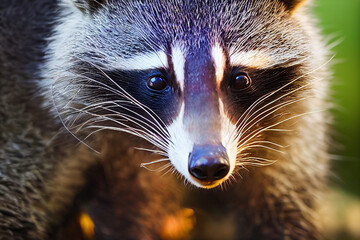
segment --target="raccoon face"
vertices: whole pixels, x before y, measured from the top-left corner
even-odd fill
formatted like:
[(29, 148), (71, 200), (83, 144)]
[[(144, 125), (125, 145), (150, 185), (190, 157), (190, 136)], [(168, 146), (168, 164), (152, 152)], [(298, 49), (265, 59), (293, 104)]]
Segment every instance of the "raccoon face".
[(66, 127), (75, 135), (85, 129), (90, 130), (89, 135), (99, 131), (110, 130), (125, 132), (139, 136), (156, 146), (158, 150), (149, 150), (164, 156), (159, 162), (170, 161), (173, 167), (192, 184), (204, 188), (216, 187), (234, 175), (236, 169), (249, 165), (265, 165), (271, 163), (266, 152), (276, 151), (280, 145), (271, 132), (281, 131), (279, 125), (294, 117), (294, 111), (288, 111), (300, 101), (298, 95), (307, 91), (308, 76), (302, 76), (308, 63), (305, 56), (311, 56), (306, 35), (292, 14), (299, 1), (257, 1), (247, 0), (215, 2), (171, 1), (158, 2), (148, 1), (133, 1), (129, 3), (110, 1), (93, 5), (90, 1), (74, 1), (81, 11), (65, 7), (71, 14), (56, 28), (57, 36), (50, 46), (53, 55), (47, 67), (53, 78), (51, 82), (51, 96)]

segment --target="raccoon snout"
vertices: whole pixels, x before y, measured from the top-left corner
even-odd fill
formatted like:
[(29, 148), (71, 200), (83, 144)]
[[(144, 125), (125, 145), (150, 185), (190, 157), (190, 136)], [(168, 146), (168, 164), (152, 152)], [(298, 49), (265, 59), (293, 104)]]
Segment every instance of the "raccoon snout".
[(189, 156), (189, 165), (188, 169), (192, 177), (198, 182), (202, 185), (213, 185), (215, 182), (220, 181), (229, 173), (230, 167), (229, 160), (226, 151), (226, 149), (220, 144), (213, 145), (207, 144), (205, 145), (195, 145), (192, 152)]

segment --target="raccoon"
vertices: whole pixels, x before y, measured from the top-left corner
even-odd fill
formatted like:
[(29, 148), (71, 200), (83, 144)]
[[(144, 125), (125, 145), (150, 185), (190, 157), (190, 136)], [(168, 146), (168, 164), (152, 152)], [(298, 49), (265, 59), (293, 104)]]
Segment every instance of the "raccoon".
[[(143, 0), (126, 1), (112, 0), (3, 0), (0, 4), (0, 76), (1, 83), (0, 124), (0, 239), (77, 239), (76, 234), (67, 228), (80, 211), (85, 211), (96, 225), (94, 239), (275, 239), (322, 239), (317, 209), (329, 170), (328, 152), (328, 109), (329, 53), (310, 12), (311, 0), (236, 0), (214, 1), (169, 0), (165, 1)], [(165, 234), (167, 219), (185, 208), (193, 212), (196, 224), (177, 238)]]

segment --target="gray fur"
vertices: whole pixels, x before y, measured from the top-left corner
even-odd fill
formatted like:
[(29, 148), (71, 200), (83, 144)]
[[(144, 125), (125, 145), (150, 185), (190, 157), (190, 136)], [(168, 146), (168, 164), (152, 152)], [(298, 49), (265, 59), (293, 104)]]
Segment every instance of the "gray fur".
[[(40, 67), (44, 54), (41, 50), (44, 46), (45, 42), (44, 38), (48, 35), (50, 15), (46, 15), (47, 11), (51, 12), (51, 5), (43, 1), (30, 1), (33, 5), (32, 9), (24, 7), (27, 1), (0, 1), (0, 41), (1, 45), (0, 56), (0, 78), (1, 82), (0, 127), (1, 137), (0, 160), (0, 184), (1, 188), (0, 233), (1, 239), (36, 239), (45, 232), (43, 210), (37, 210), (33, 205), (36, 201), (39, 208), (43, 209), (45, 200), (44, 189), (45, 175), (55, 166), (52, 159), (45, 160), (47, 142), (46, 138), (50, 138), (54, 132), (45, 111), (38, 107), (42, 100), (34, 95), (36, 91), (34, 81), (35, 73)], [(39, 31), (33, 32), (37, 26)], [(34, 111), (39, 113), (34, 115)]]
[[(49, 116), (48, 109), (42, 109), (44, 100), (38, 93), (37, 81), (40, 81), (39, 72), (45, 59), (44, 49), (47, 44), (47, 39), (50, 35), (50, 31), (56, 16), (56, 1), (1, 1), (0, 8), (0, 79), (1, 83), (0, 122), (1, 143), (0, 154), (0, 239), (43, 239), (47, 236), (54, 222), (63, 220), (48, 208), (48, 203), (54, 196), (49, 189), (51, 179), (55, 177), (58, 169), (69, 158), (65, 149), (74, 140), (55, 140), (56, 134), (61, 134), (59, 121), (55, 120)], [(76, 186), (78, 180), (71, 185)], [(72, 207), (72, 203), (67, 206)]]
[[(141, 162), (152, 160), (154, 156), (132, 150), (133, 146), (149, 146), (141, 140), (125, 135), (106, 132), (94, 136), (90, 145), (100, 149), (101, 155), (81, 144), (63, 128), (79, 120), (78, 109), (100, 100), (82, 88), (86, 79), (74, 72), (82, 61), (108, 71), (112, 64), (141, 53), (165, 50), (174, 42), (183, 42), (186, 52), (191, 45), (201, 44), (196, 39), (205, 31), (207, 37), (237, 51), (264, 50), (272, 54), (279, 65), (290, 66), (301, 63), (303, 67), (298, 70), (307, 75), (304, 84), (310, 83), (310, 89), (306, 93), (312, 98), (290, 108), (293, 114), (321, 110), (327, 107), (327, 86), (328, 72), (326, 66), (326, 51), (311, 17), (302, 9), (292, 15), (288, 12), (296, 6), (290, 1), (224, 1), (220, 3), (213, 1), (165, 1), (161, 4), (157, 1), (105, 1), (98, 5), (91, 1), (76, 1), (73, 7), (69, 1), (33, 0), (1, 0), (0, 5), (0, 226), (0, 239), (62, 239), (63, 227), (79, 209), (85, 210), (93, 217), (97, 230), (97, 239), (160, 239), (163, 220), (183, 207), (192, 207), (201, 221), (191, 235), (191, 239), (215, 239), (219, 236), (201, 228), (228, 216), (231, 232), (228, 239), (322, 239), (317, 224), (316, 203), (325, 185), (328, 168), (327, 141), (327, 114), (319, 112), (284, 125), (297, 134), (275, 133), (272, 137), (278, 144), (289, 145), (284, 155), (265, 153), (267, 158), (279, 158), (279, 162), (268, 167), (255, 168), (241, 172), (242, 177), (228, 187), (226, 191), (210, 191), (187, 188), (173, 175), (162, 176), (139, 168)], [(72, 26), (74, 35), (63, 37), (58, 26), (75, 15), (80, 16)], [(67, 44), (56, 50), (56, 40), (64, 37)], [(62, 52), (63, 56), (54, 55), (55, 50)]]

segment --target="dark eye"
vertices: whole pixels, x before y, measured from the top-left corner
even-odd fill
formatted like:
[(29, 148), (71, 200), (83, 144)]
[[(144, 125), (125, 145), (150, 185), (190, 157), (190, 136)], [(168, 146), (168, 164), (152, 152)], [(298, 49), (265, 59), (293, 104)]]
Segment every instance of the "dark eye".
[(249, 88), (251, 84), (252, 83), (250, 78), (244, 73), (240, 73), (235, 76), (230, 83), (230, 87), (235, 90), (243, 90)]
[(148, 88), (153, 89), (151, 90), (161, 91), (165, 89), (168, 85), (164, 77), (158, 76), (153, 76), (148, 79), (147, 84)]

